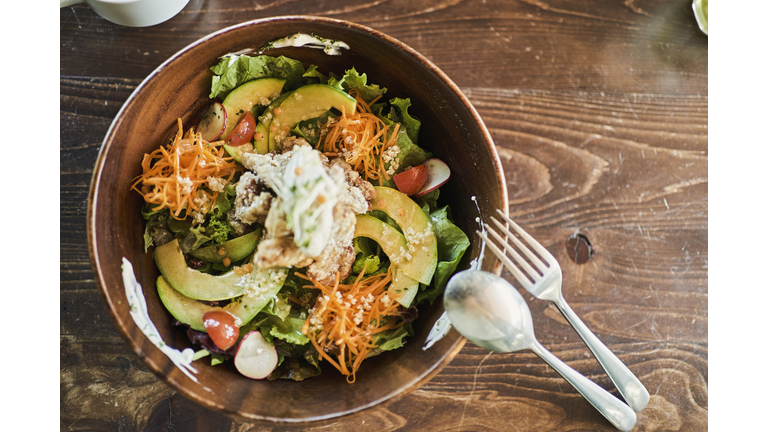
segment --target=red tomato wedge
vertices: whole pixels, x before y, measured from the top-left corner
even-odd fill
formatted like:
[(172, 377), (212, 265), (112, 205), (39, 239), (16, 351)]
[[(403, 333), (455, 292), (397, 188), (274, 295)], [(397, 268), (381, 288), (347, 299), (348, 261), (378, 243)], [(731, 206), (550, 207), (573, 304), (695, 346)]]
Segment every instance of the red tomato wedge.
[(227, 138), (226, 144), (232, 146), (239, 146), (250, 142), (255, 132), (256, 124), (254, 117), (250, 112), (246, 112), (246, 114)]
[(393, 176), (393, 179), (398, 190), (403, 193), (409, 196), (419, 192), (428, 179), (428, 172), (425, 165), (421, 164), (404, 171)]
[(206, 331), (217, 347), (223, 350), (227, 350), (234, 346), (238, 339), (239, 335), (239, 328), (238, 319), (229, 312), (220, 310), (206, 312), (203, 316), (203, 323)]

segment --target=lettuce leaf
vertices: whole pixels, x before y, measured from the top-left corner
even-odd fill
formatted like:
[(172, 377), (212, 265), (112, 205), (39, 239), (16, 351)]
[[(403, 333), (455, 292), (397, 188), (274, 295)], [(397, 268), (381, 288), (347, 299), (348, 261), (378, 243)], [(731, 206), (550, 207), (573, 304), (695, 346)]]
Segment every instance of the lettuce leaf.
[(365, 356), (368, 358), (379, 354), (385, 351), (388, 351), (400, 348), (404, 346), (406, 342), (406, 338), (414, 334), (412, 327), (410, 323), (407, 323), (402, 326), (395, 329), (384, 331), (374, 335), (374, 341), (377, 347), (373, 349)]
[(309, 79), (308, 80), (307, 84), (324, 84), (328, 81), (328, 77), (324, 75), (318, 70), (316, 65), (310, 65), (306, 70), (302, 77)]
[(268, 380), (287, 379), (298, 381), (319, 375), (322, 372), (319, 364), (319, 354), (312, 344), (300, 345), (293, 345), (277, 339), (274, 342), (280, 358), (280, 362), (278, 366), (267, 378)]
[(294, 345), (304, 345), (309, 343), (309, 338), (302, 333), (302, 328), (307, 318), (304, 314), (292, 312), (282, 320), (275, 315), (268, 315), (268, 322), (261, 328), (262, 334), (269, 334), (274, 337)]
[(354, 67), (351, 69), (346, 71), (344, 76), (340, 77), (341, 78), (333, 76), (328, 79), (327, 85), (331, 86), (343, 91), (348, 92), (352, 89), (356, 89), (362, 99), (369, 103), (386, 92), (388, 90), (375, 84), (367, 84), (367, 76), (364, 72), (362, 75), (358, 73)]
[(418, 144), (418, 134), (420, 129), (421, 123), (418, 119), (409, 114), (408, 109), (411, 105), (410, 98), (403, 99), (399, 98), (395, 98), (389, 101), (392, 107), (389, 114), (389, 119), (393, 121), (404, 125), (409, 138), (414, 144)]
[[(279, 78), (286, 79), (285, 90), (295, 89), (306, 83), (304, 75), (306, 71), (303, 65), (300, 61), (284, 57), (274, 57), (263, 55), (249, 56), (225, 57), (220, 59), (219, 63), (211, 68), (214, 74), (212, 81), (210, 98), (225, 98), (228, 93), (240, 85), (252, 80), (260, 78)], [(318, 77), (314, 69), (312, 69), (310, 77)]]
[(426, 300), (432, 303), (443, 291), (448, 281), (456, 270), (463, 256), (470, 244), (469, 239), (465, 233), (450, 220), (450, 208), (446, 206), (429, 213), (430, 221), (434, 228), (437, 237), (438, 247), (438, 264), (431, 285), (425, 290), (418, 293), (416, 299), (416, 303)]
[(329, 117), (337, 117), (331, 110), (329, 110), (318, 117), (302, 121), (295, 126), (291, 132), (293, 134), (303, 138), (311, 145), (316, 148), (320, 138), (320, 131), (323, 125), (328, 121)]

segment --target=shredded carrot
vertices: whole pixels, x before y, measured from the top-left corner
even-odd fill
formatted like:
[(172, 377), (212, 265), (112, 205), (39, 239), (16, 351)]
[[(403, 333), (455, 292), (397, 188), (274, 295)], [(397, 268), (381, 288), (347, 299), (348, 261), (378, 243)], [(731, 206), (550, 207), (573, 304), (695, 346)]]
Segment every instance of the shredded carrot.
[[(320, 144), (320, 150), (327, 156), (343, 156), (353, 169), (361, 174), (368, 180), (379, 180), (379, 184), (391, 177), (385, 168), (385, 163), (389, 161), (385, 151), (395, 145), (400, 125), (396, 123), (389, 134), (391, 125), (387, 125), (372, 112), (369, 104), (362, 99), (357, 91), (353, 89), (349, 94), (357, 99), (356, 113), (348, 114), (343, 110), (341, 115), (333, 125)], [(374, 104), (380, 96), (370, 102)]]
[[(295, 274), (312, 282), (314, 287), (320, 290), (317, 300), (302, 328), (302, 332), (308, 337), (322, 358), (329, 362), (344, 375), (351, 384), (355, 381), (355, 375), (364, 359), (376, 345), (373, 336), (383, 331), (401, 327), (404, 321), (397, 316), (398, 305), (386, 290), (387, 285), (392, 281), (391, 270), (386, 273), (381, 273), (363, 279), (363, 271), (351, 285), (341, 284), (337, 272), (335, 284), (327, 286), (299, 273)], [(329, 354), (337, 349), (338, 353), (335, 360)]]
[[(171, 143), (143, 156), (142, 165), (143, 173), (135, 179), (132, 188), (142, 195), (145, 201), (153, 206), (153, 212), (167, 207), (175, 219), (182, 219), (190, 214), (207, 213), (215, 204), (218, 192), (210, 188), (201, 188), (212, 178), (229, 182), (242, 167), (237, 164), (232, 157), (228, 157), (221, 142), (208, 142), (202, 139), (201, 134), (191, 129), (184, 135), (180, 118), (178, 124), (178, 131)], [(183, 209), (187, 212), (182, 216)]]

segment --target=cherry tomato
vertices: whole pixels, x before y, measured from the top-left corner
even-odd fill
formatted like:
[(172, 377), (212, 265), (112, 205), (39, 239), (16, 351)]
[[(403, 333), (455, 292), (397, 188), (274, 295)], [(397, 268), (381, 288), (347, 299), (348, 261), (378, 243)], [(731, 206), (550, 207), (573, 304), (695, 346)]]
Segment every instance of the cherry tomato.
[(428, 171), (425, 165), (421, 164), (404, 171), (393, 176), (393, 179), (398, 190), (409, 196), (418, 192), (424, 185), (428, 179)]
[(206, 331), (216, 345), (223, 350), (227, 350), (236, 344), (239, 336), (239, 328), (238, 319), (229, 312), (221, 310), (207, 311), (203, 316), (203, 323)]
[(231, 146), (239, 146), (250, 142), (255, 132), (256, 124), (254, 117), (249, 110), (228, 137), (226, 143)]

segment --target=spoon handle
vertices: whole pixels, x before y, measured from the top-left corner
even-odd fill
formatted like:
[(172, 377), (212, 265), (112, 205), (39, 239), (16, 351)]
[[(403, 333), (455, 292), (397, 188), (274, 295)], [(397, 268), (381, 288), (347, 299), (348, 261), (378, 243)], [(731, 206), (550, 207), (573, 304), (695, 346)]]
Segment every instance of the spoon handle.
[(622, 363), (620, 359), (599, 340), (580, 319), (570, 307), (562, 298), (553, 302), (583, 340), (613, 382), (619, 392), (628, 404), (634, 411), (638, 412), (645, 408), (649, 400), (649, 394), (647, 390), (635, 375)]
[(537, 341), (534, 340), (529, 348), (540, 357), (554, 369), (567, 381), (612, 424), (619, 430), (624, 432), (629, 431), (634, 427), (637, 418), (635, 413), (631, 408), (602, 388), (573, 369), (550, 352)]

